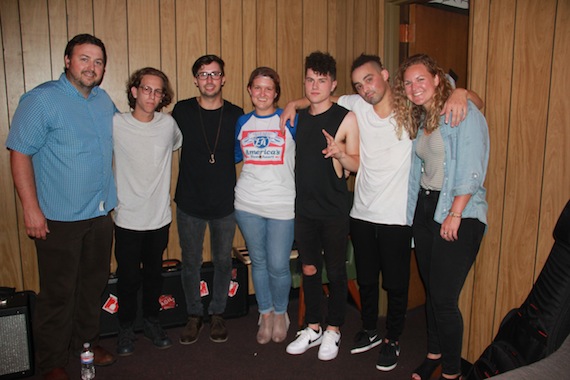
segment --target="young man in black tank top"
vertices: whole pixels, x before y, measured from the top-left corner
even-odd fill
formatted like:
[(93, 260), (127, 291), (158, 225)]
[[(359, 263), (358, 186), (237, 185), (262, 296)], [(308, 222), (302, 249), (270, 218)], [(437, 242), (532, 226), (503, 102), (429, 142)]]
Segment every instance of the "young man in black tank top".
[[(287, 352), (291, 354), (302, 354), (310, 348), (320, 345), (318, 356), (320, 360), (332, 360), (337, 356), (340, 343), (340, 327), (344, 322), (347, 291), (346, 262), (346, 251), (349, 228), (349, 197), (344, 171), (357, 171), (359, 163), (359, 135), (355, 115), (332, 102), (330, 97), (336, 86), (336, 63), (333, 57), (326, 53), (314, 52), (305, 59), (305, 94), (311, 103), (309, 107), (299, 113), (297, 137), (295, 238), (303, 267), (303, 280), (305, 295), (307, 328), (299, 332), (295, 340), (287, 346)], [(327, 327), (325, 331), (321, 328), (322, 274), (323, 260), (327, 270), (330, 292), (328, 303)]]

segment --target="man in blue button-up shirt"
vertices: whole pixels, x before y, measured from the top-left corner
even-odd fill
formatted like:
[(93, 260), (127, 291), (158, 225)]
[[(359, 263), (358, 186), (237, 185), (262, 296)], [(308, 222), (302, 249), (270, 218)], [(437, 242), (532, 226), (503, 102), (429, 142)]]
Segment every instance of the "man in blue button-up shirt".
[(112, 168), (112, 118), (117, 109), (107, 93), (98, 87), (103, 78), (107, 58), (104, 44), (94, 36), (81, 34), (69, 41), (64, 54), (65, 71), (57, 81), (50, 81), (40, 85), (22, 96), (12, 122), (6, 145), (10, 151), (12, 174), (23, 208), (26, 233), (35, 240), (40, 278), (40, 292), (37, 300), (34, 324), (34, 338), (39, 367), (45, 378), (68, 378), (65, 371), (70, 349), (77, 353), (84, 342), (90, 342), (94, 349), (96, 366), (114, 363), (115, 357), (98, 345), (100, 306), (100, 298), (108, 279), (113, 226), (109, 212), (116, 206), (117, 200)]

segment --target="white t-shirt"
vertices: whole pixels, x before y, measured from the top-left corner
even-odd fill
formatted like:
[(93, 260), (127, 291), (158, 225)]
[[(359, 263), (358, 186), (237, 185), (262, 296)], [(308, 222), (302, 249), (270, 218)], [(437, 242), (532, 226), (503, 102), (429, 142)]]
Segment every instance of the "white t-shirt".
[(238, 121), (236, 128), (236, 140), (237, 158), (243, 158), (244, 164), (235, 188), (235, 209), (240, 210), (271, 219), (288, 220), (294, 218), (295, 187), (295, 142), (289, 128), (285, 129), (285, 136), (279, 133), (279, 126), (281, 109), (269, 116), (257, 116), (252, 112), (242, 116)]
[(363, 100), (359, 94), (340, 96), (338, 104), (354, 112), (357, 118), (360, 135), (360, 165), (356, 178), (354, 201), (350, 216), (354, 218), (378, 224), (401, 225), (406, 225), (406, 220), (408, 185), (411, 162), (412, 141), (406, 131), (402, 132), (402, 136), (399, 140), (396, 133), (396, 122), (392, 114), (383, 120), (375, 112), (372, 105)]
[(113, 121), (114, 167), (118, 198), (118, 205), (115, 209), (114, 220), (117, 226), (127, 229), (139, 231), (154, 230), (163, 227), (172, 221), (170, 202), (170, 193), (172, 152), (180, 148), (182, 141), (182, 135), (175, 120), (168, 114), (155, 112), (153, 120), (147, 123), (136, 120), (129, 112), (115, 115)]

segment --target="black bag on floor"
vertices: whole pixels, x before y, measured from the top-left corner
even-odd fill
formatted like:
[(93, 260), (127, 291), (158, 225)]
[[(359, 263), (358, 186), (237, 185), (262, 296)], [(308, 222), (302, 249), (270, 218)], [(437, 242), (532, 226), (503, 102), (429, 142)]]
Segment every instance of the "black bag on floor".
[(488, 346), (480, 357), (473, 366), (467, 378), (472, 380), (477, 379), (485, 379), (517, 368), (527, 364), (521, 357), (521, 356), (512, 345), (504, 341), (494, 341)]
[(549, 355), (558, 349), (570, 332), (570, 200), (562, 212), (554, 230), (554, 236), (555, 242), (547, 260), (539, 276), (527, 298), (519, 308), (511, 310), (503, 320), (496, 336), (491, 344), (486, 348), (481, 356), (473, 365), (466, 378), (470, 380), (485, 379), (537, 361)]

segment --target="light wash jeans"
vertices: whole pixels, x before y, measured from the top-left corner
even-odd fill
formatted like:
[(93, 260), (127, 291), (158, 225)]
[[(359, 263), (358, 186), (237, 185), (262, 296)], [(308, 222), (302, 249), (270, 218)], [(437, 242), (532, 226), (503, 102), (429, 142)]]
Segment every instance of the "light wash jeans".
[(238, 224), (246, 242), (249, 255), (252, 262), (252, 276), (259, 313), (264, 314), (272, 311), (276, 314), (286, 314), (291, 284), (290, 261), (291, 250), (294, 238), (294, 219), (288, 220), (280, 220), (267, 218), (236, 209), (235, 214)]
[(185, 296), (188, 315), (203, 316), (203, 307), (200, 294), (200, 287), (203, 244), (206, 224), (208, 224), (210, 231), (211, 250), (214, 269), (213, 289), (210, 289), (212, 297), (208, 310), (208, 314), (222, 314), (225, 310), (232, 269), (231, 252), (236, 223), (234, 213), (219, 219), (206, 220), (191, 216), (177, 208), (177, 221), (180, 244), (182, 252), (182, 269), (181, 278)]

